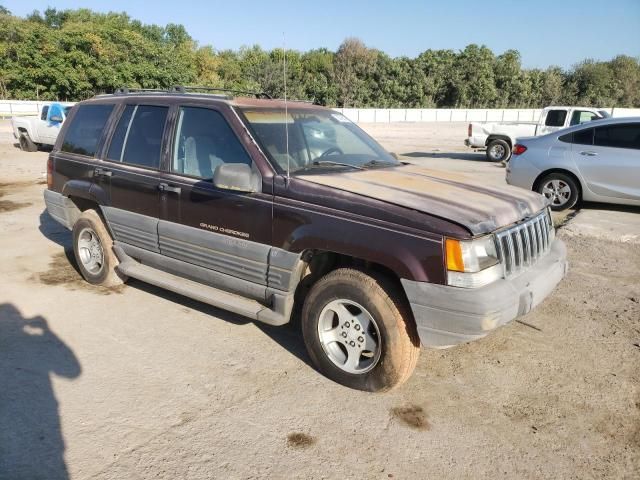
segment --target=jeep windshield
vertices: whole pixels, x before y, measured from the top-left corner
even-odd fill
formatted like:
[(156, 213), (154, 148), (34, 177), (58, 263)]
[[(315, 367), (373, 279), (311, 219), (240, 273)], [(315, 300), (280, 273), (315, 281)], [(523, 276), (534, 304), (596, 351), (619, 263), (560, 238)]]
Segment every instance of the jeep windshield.
[(286, 172), (288, 166), (290, 173), (301, 173), (321, 170), (377, 168), (401, 165), (398, 161), (386, 151), (374, 140), (356, 125), (341, 114), (327, 110), (289, 109), (285, 115), (285, 109), (271, 109), (243, 108), (241, 110), (254, 136), (280, 173)]

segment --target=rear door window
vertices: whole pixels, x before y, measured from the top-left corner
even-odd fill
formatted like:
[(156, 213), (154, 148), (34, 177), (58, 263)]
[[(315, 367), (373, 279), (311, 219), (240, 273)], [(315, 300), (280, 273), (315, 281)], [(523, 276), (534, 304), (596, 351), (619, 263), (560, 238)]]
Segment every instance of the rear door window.
[(606, 126), (596, 128), (595, 131), (594, 143), (596, 146), (633, 149), (640, 149), (640, 123), (635, 124), (626, 124)]
[(550, 110), (547, 114), (545, 121), (546, 126), (556, 127), (560, 127), (564, 125), (566, 118), (567, 114), (567, 110)]
[(127, 105), (122, 114), (115, 131), (107, 155), (108, 159), (128, 164), (151, 168), (159, 169), (161, 156), (164, 129), (169, 107), (148, 105)]
[(113, 109), (114, 105), (110, 104), (91, 104), (79, 106), (65, 135), (61, 149), (61, 151), (94, 157), (96, 153), (99, 141), (101, 137), (106, 123)]

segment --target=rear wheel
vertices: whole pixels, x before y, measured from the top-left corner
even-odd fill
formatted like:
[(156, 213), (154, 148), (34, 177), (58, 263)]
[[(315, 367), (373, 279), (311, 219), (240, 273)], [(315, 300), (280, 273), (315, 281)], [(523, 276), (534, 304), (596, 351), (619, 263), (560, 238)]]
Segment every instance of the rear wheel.
[(36, 144), (31, 140), (28, 134), (28, 133), (25, 132), (20, 135), (19, 142), (20, 146), (23, 151), (32, 152), (34, 152), (38, 150), (38, 148)]
[(579, 198), (579, 189), (577, 184), (573, 178), (568, 175), (558, 172), (546, 176), (539, 182), (537, 191), (551, 201), (550, 205), (552, 210), (557, 211), (564, 210), (575, 206)]
[(81, 273), (85, 280), (91, 284), (109, 287), (120, 285), (126, 281), (126, 277), (119, 275), (115, 269), (119, 262), (112, 249), (113, 241), (101, 218), (95, 210), (85, 210), (73, 226), (73, 244), (75, 257)]
[(304, 304), (302, 315), (302, 328), (305, 344), (314, 363), (321, 372), (332, 380), (351, 388), (367, 391), (384, 391), (396, 387), (408, 379), (415, 367), (419, 354), (419, 341), (410, 311), (398, 289), (384, 277), (349, 268), (341, 268), (329, 273), (313, 286)]
[(496, 162), (506, 162), (510, 158), (511, 154), (511, 148), (508, 143), (504, 140), (499, 139), (495, 139), (488, 144), (486, 152), (486, 156), (489, 161)]

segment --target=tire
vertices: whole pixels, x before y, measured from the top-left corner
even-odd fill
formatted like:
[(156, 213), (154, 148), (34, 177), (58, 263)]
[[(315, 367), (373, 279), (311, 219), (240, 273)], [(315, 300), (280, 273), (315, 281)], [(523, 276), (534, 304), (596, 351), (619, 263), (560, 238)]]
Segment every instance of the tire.
[(541, 194), (551, 201), (551, 209), (555, 211), (560, 211), (574, 207), (579, 200), (580, 194), (579, 187), (575, 179), (568, 175), (560, 172), (556, 172), (547, 175), (539, 182), (536, 191)]
[(128, 278), (117, 273), (115, 269), (119, 262), (113, 251), (113, 241), (100, 216), (95, 210), (90, 209), (83, 212), (73, 226), (73, 248), (78, 267), (84, 279), (90, 284), (108, 287), (113, 287), (123, 284)]
[(302, 332), (309, 355), (319, 371), (332, 380), (350, 388), (372, 392), (386, 391), (398, 386), (409, 378), (415, 367), (420, 351), (420, 343), (410, 310), (399, 289), (384, 277), (349, 268), (340, 268), (329, 273), (313, 285), (304, 303), (302, 314)]
[(20, 146), (23, 151), (30, 152), (34, 152), (38, 151), (38, 147), (30, 138), (27, 132), (20, 134), (19, 142)]
[(495, 139), (490, 142), (487, 146), (486, 155), (487, 160), (494, 162), (504, 162), (508, 161), (511, 155), (511, 148), (508, 143), (504, 140), (499, 139)]

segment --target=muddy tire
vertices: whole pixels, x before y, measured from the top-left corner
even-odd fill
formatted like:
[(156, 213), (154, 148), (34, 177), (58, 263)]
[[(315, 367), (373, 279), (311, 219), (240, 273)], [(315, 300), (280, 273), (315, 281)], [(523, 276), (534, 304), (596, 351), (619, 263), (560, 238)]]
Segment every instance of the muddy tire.
[(100, 215), (94, 210), (89, 209), (83, 212), (74, 225), (73, 230), (73, 245), (75, 257), (79, 270), (86, 281), (92, 284), (107, 287), (114, 287), (122, 284), (128, 279), (116, 272), (115, 268), (119, 262), (113, 251), (113, 241)]
[(404, 296), (398, 287), (381, 275), (348, 268), (342, 268), (330, 272), (313, 285), (304, 303), (302, 314), (302, 332), (307, 349), (314, 364), (325, 376), (345, 386), (364, 391), (377, 392), (389, 390), (405, 382), (414, 370), (420, 351), (420, 344), (411, 312)]
[(508, 161), (511, 155), (511, 148), (508, 143), (504, 140), (499, 139), (495, 139), (490, 142), (487, 146), (486, 155), (487, 160), (494, 162), (504, 162)]
[(38, 146), (30, 139), (29, 134), (25, 132), (20, 135), (19, 142), (21, 150), (28, 152), (34, 152), (38, 151)]
[(537, 183), (537, 191), (549, 200), (551, 209), (555, 211), (560, 211), (574, 207), (580, 199), (580, 192), (578, 184), (573, 177), (560, 172), (554, 172), (547, 175)]

